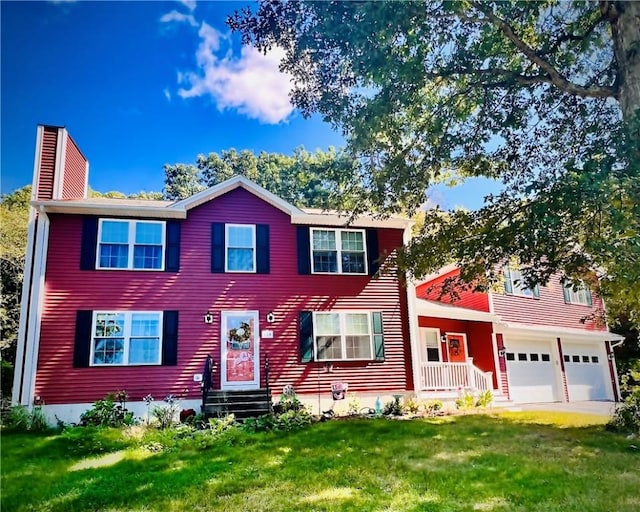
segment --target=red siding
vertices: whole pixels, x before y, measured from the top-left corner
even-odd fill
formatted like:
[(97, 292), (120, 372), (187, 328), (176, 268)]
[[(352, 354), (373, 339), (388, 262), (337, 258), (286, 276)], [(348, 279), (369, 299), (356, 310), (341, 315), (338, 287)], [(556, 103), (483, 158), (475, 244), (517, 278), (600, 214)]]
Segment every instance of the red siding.
[[(468, 356), (473, 358), (473, 364), (485, 372), (489, 371), (493, 372), (493, 382), (494, 388), (497, 388), (497, 375), (494, 364), (492, 337), (492, 326), (490, 323), (419, 316), (418, 321), (419, 327), (439, 328), (442, 335), (446, 332), (466, 334), (468, 350)], [(443, 354), (444, 360), (447, 360), (446, 354)]]
[[(160, 398), (168, 393), (191, 398), (199, 397), (199, 384), (192, 381), (193, 375), (201, 373), (206, 354), (210, 353), (219, 364), (221, 310), (259, 310), (260, 329), (267, 328), (264, 315), (271, 310), (276, 314), (276, 322), (268, 325), (274, 332), (274, 338), (261, 340), (261, 355), (269, 354), (271, 387), (277, 392), (286, 384), (292, 384), (299, 392), (328, 394), (331, 381), (344, 380), (355, 392), (412, 389), (406, 293), (392, 274), (373, 281), (369, 276), (306, 276), (297, 274), (296, 231), (288, 216), (240, 188), (191, 211), (182, 228), (181, 272), (79, 271), (81, 217), (51, 215), (51, 225), (36, 393), (48, 403), (90, 402), (118, 389), (128, 390), (131, 400), (139, 400), (148, 393)], [(179, 310), (178, 367), (72, 368), (75, 313), (79, 310)], [(298, 312), (302, 310), (352, 309), (383, 310), (385, 341), (385, 362), (335, 363), (333, 373), (324, 373), (323, 364), (299, 364)], [(210, 274), (210, 222), (265, 223), (270, 224), (271, 274)], [(402, 242), (402, 230), (383, 229), (379, 231), (380, 249), (390, 252)], [(209, 310), (214, 313), (214, 324), (204, 324), (202, 315)], [(216, 374), (214, 384), (218, 387), (220, 378)]]
[(458, 268), (453, 270), (426, 283), (419, 285), (416, 289), (416, 295), (419, 298), (451, 304), (461, 307), (485, 312), (489, 312), (489, 305), (488, 294), (459, 289), (457, 290), (458, 298), (454, 299), (447, 295), (441, 297), (440, 295), (442, 286), (445, 279), (456, 276), (459, 272)]
[[(499, 354), (499, 364), (501, 375), (500, 389), (505, 396), (510, 400), (510, 392), (508, 378), (507, 374), (506, 359), (504, 355), (500, 356)], [(496, 333), (496, 343), (498, 351), (504, 350), (505, 346), (504, 347), (503, 335), (500, 333)]]
[(498, 293), (492, 293), (493, 313), (499, 315), (505, 322), (514, 322), (537, 325), (548, 325), (590, 330), (605, 330), (606, 327), (591, 320), (580, 321), (602, 309), (602, 300), (593, 294), (593, 306), (566, 304), (564, 300), (563, 290), (559, 275), (555, 275), (546, 286), (539, 286), (540, 298), (523, 297)]
[(37, 187), (36, 198), (39, 200), (49, 200), (53, 198), (53, 194), (55, 167), (57, 146), (58, 128), (52, 127), (43, 127), (43, 134), (40, 159), (38, 163), (38, 175), (36, 179)]
[(85, 197), (87, 174), (87, 161), (69, 135), (67, 138), (64, 167), (64, 175), (62, 193), (62, 199), (75, 199)]

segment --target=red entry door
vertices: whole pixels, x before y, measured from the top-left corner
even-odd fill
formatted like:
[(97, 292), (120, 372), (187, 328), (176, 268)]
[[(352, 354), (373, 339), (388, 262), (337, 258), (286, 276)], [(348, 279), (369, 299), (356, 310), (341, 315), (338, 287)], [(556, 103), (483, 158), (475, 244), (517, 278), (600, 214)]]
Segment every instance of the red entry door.
[(464, 336), (460, 335), (451, 334), (447, 334), (447, 344), (448, 356), (449, 362), (466, 362), (465, 341)]

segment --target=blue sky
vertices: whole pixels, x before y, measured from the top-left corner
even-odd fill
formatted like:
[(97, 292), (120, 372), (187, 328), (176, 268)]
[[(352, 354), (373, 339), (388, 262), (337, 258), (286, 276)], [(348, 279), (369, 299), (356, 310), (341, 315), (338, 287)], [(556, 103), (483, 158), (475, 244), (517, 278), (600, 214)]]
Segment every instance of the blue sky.
[[(90, 187), (100, 191), (118, 190), (125, 193), (162, 190), (164, 163), (193, 163), (197, 155), (231, 148), (288, 153), (301, 146), (311, 151), (343, 146), (343, 138), (317, 117), (305, 119), (288, 103), (288, 78), (277, 70), (277, 54), (261, 55), (253, 49), (241, 46), (238, 35), (232, 35), (224, 23), (227, 15), (251, 2), (1, 2), (0, 6), (1, 26), (1, 189), (4, 194), (30, 183), (32, 178), (36, 124), (64, 125), (90, 162)], [(481, 205), (483, 195), (497, 189), (491, 182), (477, 180), (455, 189), (439, 187), (429, 196), (443, 207), (463, 205), (473, 209)]]

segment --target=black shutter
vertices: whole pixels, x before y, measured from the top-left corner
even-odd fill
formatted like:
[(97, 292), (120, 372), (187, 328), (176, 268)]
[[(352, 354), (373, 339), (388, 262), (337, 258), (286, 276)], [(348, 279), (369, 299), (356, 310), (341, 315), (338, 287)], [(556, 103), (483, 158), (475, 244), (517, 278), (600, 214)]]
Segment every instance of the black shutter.
[(311, 311), (300, 311), (299, 316), (300, 352), (301, 362), (305, 363), (313, 361), (313, 317)]
[(384, 339), (383, 335), (382, 314), (381, 312), (372, 312), (373, 326), (373, 333), (374, 349), (375, 353), (373, 358), (378, 361), (384, 361)]
[(378, 237), (378, 233), (377, 229), (370, 228), (366, 230), (366, 242), (367, 254), (368, 274), (373, 275), (378, 271), (380, 267), (379, 256)]
[(225, 257), (224, 253), (225, 249), (225, 223), (211, 223), (211, 273), (224, 273), (225, 269)]
[(309, 227), (305, 226), (297, 226), (297, 248), (298, 270), (298, 274), (305, 275), (311, 274), (310, 249), (310, 238)]
[(87, 310), (79, 310), (76, 315), (75, 338), (74, 344), (73, 367), (78, 368), (85, 367), (89, 367), (90, 363), (90, 355), (92, 332), (91, 334), (93, 315), (93, 311)]
[(269, 230), (269, 225), (259, 224), (256, 227), (256, 272), (260, 274), (266, 274), (270, 273), (270, 253)]
[(162, 351), (162, 366), (173, 366), (177, 365), (177, 352), (178, 330), (178, 311), (164, 311), (163, 316), (163, 328)]
[(80, 266), (80, 270), (94, 270), (96, 267), (96, 258), (98, 229), (98, 217), (84, 217), (83, 220), (81, 245)]
[(178, 272), (180, 265), (180, 249), (181, 227), (181, 223), (178, 221), (167, 221), (166, 226), (166, 241), (165, 264), (165, 271), (170, 272)]

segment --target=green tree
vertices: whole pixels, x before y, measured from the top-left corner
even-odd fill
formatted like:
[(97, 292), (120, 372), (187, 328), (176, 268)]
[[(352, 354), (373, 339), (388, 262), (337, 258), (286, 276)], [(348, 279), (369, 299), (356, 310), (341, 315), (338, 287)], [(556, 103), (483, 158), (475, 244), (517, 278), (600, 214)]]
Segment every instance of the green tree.
[(357, 162), (345, 152), (330, 148), (325, 152), (318, 150), (313, 154), (302, 148), (297, 148), (291, 156), (275, 153), (261, 152), (257, 155), (248, 150), (239, 151), (232, 149), (206, 155), (198, 155), (196, 165), (181, 164), (165, 165), (165, 199), (182, 199), (197, 191), (216, 185), (236, 175), (243, 175), (283, 199), (299, 207), (332, 208), (344, 208), (353, 205), (344, 199), (358, 196), (351, 188), (361, 188), (352, 178), (352, 174), (357, 171)]
[(266, 52), (276, 46), (286, 51), (280, 68), (293, 76), (292, 102), (307, 116), (317, 112), (345, 134), (349, 154), (361, 165), (354, 177), (365, 189), (354, 202), (356, 212), (379, 207), (388, 212), (417, 210), (423, 203), (428, 186), (446, 177), (484, 176), (502, 181), (502, 192), (488, 197), (478, 212), (428, 210), (423, 227), (401, 260), (417, 278), (451, 261), (460, 263), (462, 280), (470, 286), (485, 287), (498, 278), (496, 264), (514, 256), (522, 263), (526, 283), (544, 283), (558, 270), (570, 281), (599, 275), (601, 291), (617, 311), (629, 310), (637, 321), (640, 299), (640, 171), (638, 167), (638, 107), (640, 103), (640, 2), (516, 1), (298, 2), (263, 0), (255, 10), (248, 7), (229, 16), (228, 26), (241, 33), (244, 42)]

